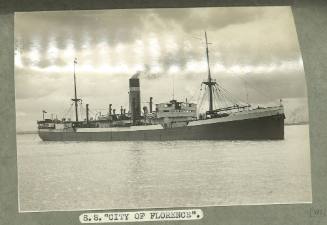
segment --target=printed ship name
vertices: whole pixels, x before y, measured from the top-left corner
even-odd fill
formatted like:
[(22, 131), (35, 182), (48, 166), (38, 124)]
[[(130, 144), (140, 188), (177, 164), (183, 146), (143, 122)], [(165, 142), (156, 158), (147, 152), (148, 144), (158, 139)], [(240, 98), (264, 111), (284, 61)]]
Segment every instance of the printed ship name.
[(211, 78), (209, 59), (209, 53), (206, 34), (205, 33), (206, 47), (206, 55), (208, 66), (208, 78), (204, 83), (208, 92), (208, 97), (209, 109), (203, 114), (198, 115), (197, 108), (197, 104), (185, 101), (181, 102), (174, 99), (168, 102), (156, 104), (153, 111), (153, 98), (150, 96), (149, 107), (145, 106), (141, 109), (140, 84), (139, 73), (137, 73), (129, 79), (129, 113), (122, 106), (118, 114), (110, 103), (107, 115), (101, 115), (96, 118), (89, 118), (89, 105), (86, 103), (86, 119), (80, 122), (78, 118), (78, 103), (82, 100), (77, 98), (76, 86), (75, 69), (76, 59), (74, 62), (74, 91), (75, 95), (72, 100), (75, 105), (75, 121), (63, 119), (44, 119), (44, 115), (45, 111), (43, 111), (43, 120), (37, 122), (38, 126), (38, 134), (43, 141), (156, 141), (181, 140), (275, 140), (284, 139), (284, 122), (285, 116), (282, 104), (272, 107), (259, 107), (253, 108), (248, 104), (235, 104), (228, 107), (213, 109), (213, 98), (221, 91), (220, 87), (215, 80)]

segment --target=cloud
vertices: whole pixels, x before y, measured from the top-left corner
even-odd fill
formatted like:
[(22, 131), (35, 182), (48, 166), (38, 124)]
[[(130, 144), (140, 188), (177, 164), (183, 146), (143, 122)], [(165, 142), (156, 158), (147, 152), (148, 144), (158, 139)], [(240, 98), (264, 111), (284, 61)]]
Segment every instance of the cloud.
[(250, 7), (246, 8), (234, 7), (222, 7), (218, 10), (215, 8), (204, 8), (182, 9), (158, 10), (153, 10), (153, 14), (158, 16), (157, 17), (161, 20), (165, 21), (169, 24), (180, 24), (183, 30), (187, 33), (192, 33), (193, 31), (204, 30), (214, 30), (221, 29), (228, 26), (238, 24), (243, 24), (262, 18), (266, 10), (264, 7)]

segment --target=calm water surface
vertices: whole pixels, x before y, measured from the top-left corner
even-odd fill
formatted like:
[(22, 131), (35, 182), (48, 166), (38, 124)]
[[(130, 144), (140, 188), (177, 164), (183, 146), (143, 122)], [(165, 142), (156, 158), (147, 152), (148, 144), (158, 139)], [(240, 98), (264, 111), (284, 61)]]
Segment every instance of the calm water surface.
[(308, 125), (285, 126), (285, 140), (279, 141), (186, 141), (150, 142), (43, 142), (34, 134), (17, 135), (18, 159), (19, 202), (21, 211), (41, 211), (64, 210), (134, 208), (175, 207), (252, 204), (293, 203), (300, 203), (311, 202), (310, 152), (309, 147), (309, 132)]

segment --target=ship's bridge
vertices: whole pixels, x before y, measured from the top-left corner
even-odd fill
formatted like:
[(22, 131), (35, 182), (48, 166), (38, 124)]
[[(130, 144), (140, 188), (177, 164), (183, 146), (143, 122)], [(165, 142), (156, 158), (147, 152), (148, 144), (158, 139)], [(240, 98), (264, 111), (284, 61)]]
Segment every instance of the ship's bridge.
[(197, 105), (194, 103), (183, 102), (179, 102), (175, 100), (172, 100), (168, 103), (162, 103), (156, 104), (157, 119), (158, 118), (174, 118), (181, 117), (196, 118), (197, 116)]

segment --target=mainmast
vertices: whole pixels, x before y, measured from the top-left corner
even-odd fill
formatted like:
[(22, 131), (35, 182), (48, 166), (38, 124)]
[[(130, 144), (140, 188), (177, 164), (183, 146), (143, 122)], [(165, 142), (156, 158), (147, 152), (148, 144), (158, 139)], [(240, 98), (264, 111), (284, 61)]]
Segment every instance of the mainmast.
[(75, 66), (77, 63), (77, 58), (75, 58), (74, 63), (74, 99), (71, 100), (75, 103), (75, 110), (76, 122), (78, 122), (78, 102), (82, 99), (78, 99), (77, 96), (76, 81)]
[(208, 69), (208, 80), (202, 83), (208, 86), (209, 90), (209, 112), (212, 112), (213, 110), (213, 86), (217, 84), (216, 83), (211, 77), (210, 67), (209, 56), (209, 51), (208, 46), (207, 35), (205, 31), (206, 50), (207, 65)]

